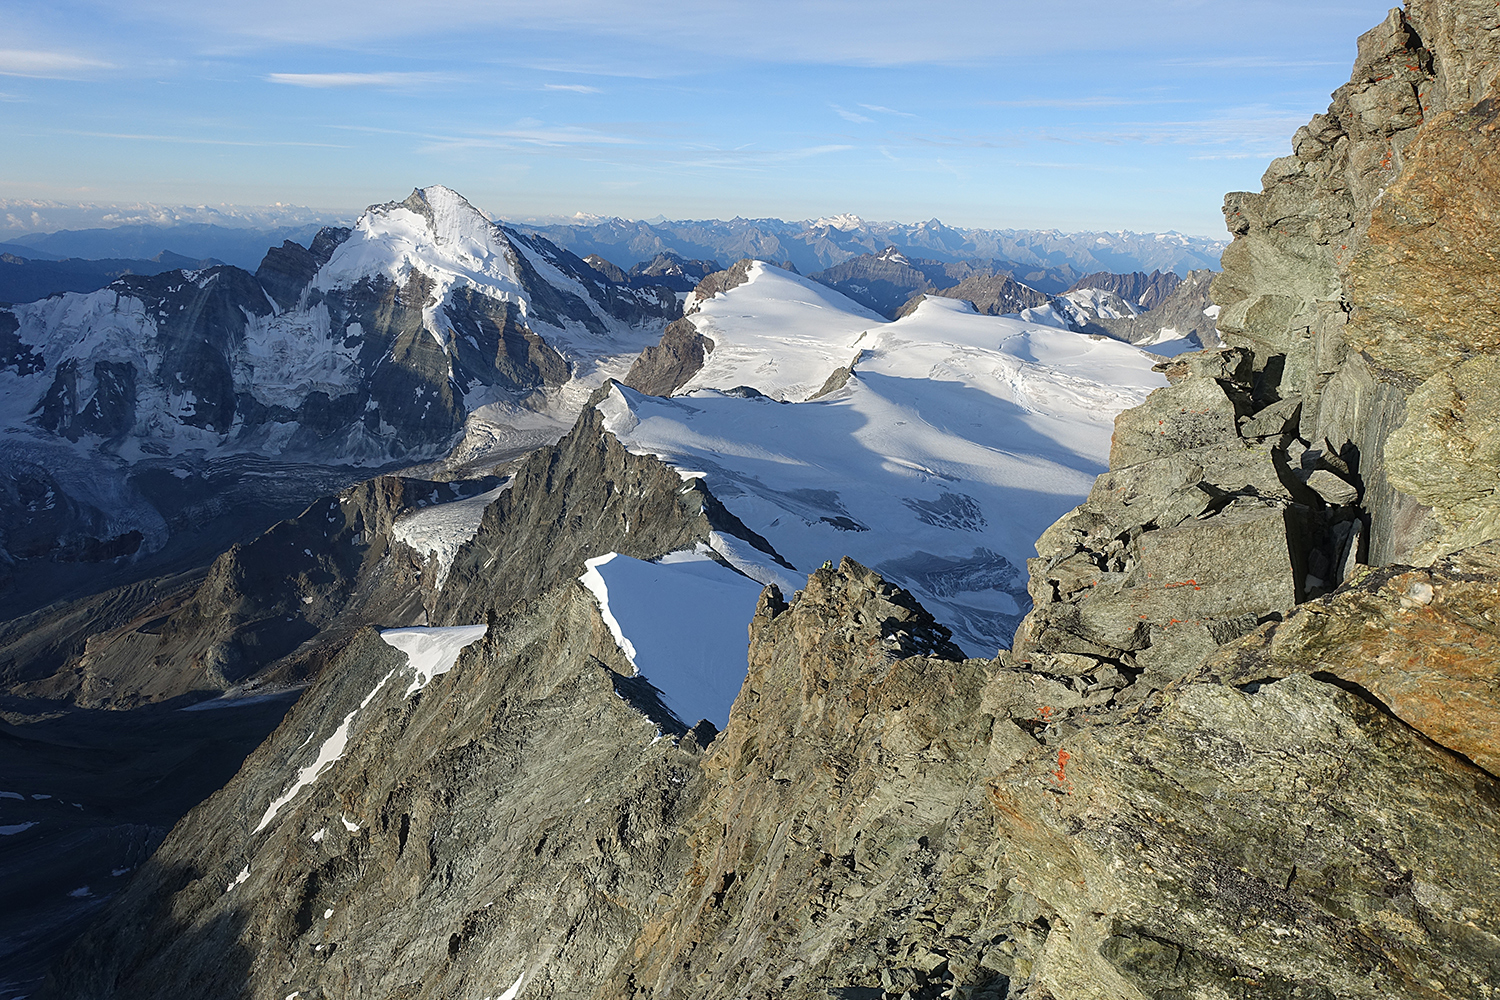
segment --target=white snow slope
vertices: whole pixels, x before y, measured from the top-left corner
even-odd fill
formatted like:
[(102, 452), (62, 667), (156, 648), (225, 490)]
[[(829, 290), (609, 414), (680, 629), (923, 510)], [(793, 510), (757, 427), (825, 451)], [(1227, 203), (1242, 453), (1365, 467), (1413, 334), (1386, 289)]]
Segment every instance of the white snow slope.
[(425, 507), (399, 518), (392, 526), (391, 534), (394, 539), (406, 544), (422, 555), (436, 559), (438, 564), (434, 587), (440, 589), (447, 578), (453, 559), (460, 548), (474, 537), (478, 530), (484, 511), (508, 486), (507, 484), (476, 496)]
[(706, 718), (722, 729), (727, 724), (730, 707), (747, 673), (748, 628), (762, 585), (719, 564), (705, 551), (673, 553), (653, 563), (613, 553), (589, 560), (581, 582), (593, 594), (619, 646), (642, 675), (663, 692), (665, 702), (682, 721), (690, 726)]
[(379, 635), (387, 644), (407, 654), (409, 663), (415, 673), (415, 677), (404, 693), (404, 698), (420, 691), (436, 677), (452, 669), (463, 649), (483, 637), (488, 629), (486, 624), (465, 626), (441, 627), (413, 627), (384, 630)]
[[(933, 297), (898, 322), (883, 322), (827, 290), (809, 296), (805, 280), (773, 268), (756, 267), (749, 283), (704, 303), (701, 329), (725, 343), (746, 348), (669, 400), (616, 386), (600, 406), (607, 428), (633, 451), (658, 455), (685, 473), (700, 473), (723, 503), (802, 574), (848, 554), (913, 592), (970, 655), (990, 655), (1008, 643), (1027, 603), (1025, 562), (1041, 532), (1087, 493), (1095, 476), (1105, 470), (1114, 416), (1166, 381), (1150, 367), (1156, 359), (1127, 344), (1009, 318), (980, 316), (961, 301)], [(802, 387), (817, 386), (858, 352), (855, 374), (844, 387), (817, 400), (787, 403), (718, 392), (741, 384), (796, 399)], [(782, 342), (791, 361), (769, 365)]]
[(775, 398), (799, 401), (818, 391), (833, 370), (848, 363), (855, 352), (852, 345), (861, 333), (886, 322), (884, 318), (834, 290), (784, 270), (755, 261), (746, 284), (702, 302), (697, 311), (686, 317), (715, 345), (704, 366), (678, 393), (686, 393), (699, 388), (730, 389), (744, 384)]

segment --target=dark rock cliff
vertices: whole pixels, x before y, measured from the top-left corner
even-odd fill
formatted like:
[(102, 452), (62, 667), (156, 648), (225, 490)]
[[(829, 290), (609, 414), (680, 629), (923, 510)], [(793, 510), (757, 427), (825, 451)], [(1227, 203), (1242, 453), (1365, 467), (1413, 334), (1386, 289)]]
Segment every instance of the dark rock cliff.
[[(768, 594), (752, 626), (751, 670), (728, 727), (703, 760), (704, 788), (686, 829), (693, 860), (596, 997), (968, 997), (1141, 998), (1487, 996), (1494, 979), (1497, 872), (1489, 860), (1500, 845), (1500, 784), (1462, 755), (1440, 746), (1329, 666), (1404, 648), (1406, 635), (1380, 641), (1372, 628), (1325, 628), (1264, 664), (1277, 633), (1260, 633), (1136, 708), (1134, 686), (1119, 670), (1081, 674), (1073, 662), (1042, 669), (1017, 657), (988, 662), (904, 655), (890, 635), (920, 635), (922, 617), (869, 571), (848, 563), (818, 572), (790, 608)], [(1432, 572), (1434, 590), (1465, 580), (1463, 593), (1403, 617), (1417, 628), (1475, 613), (1500, 580), (1493, 552)], [(1395, 608), (1402, 579), (1319, 603), (1319, 615), (1378, 599)]]
[(684, 318), (669, 323), (659, 344), (647, 347), (632, 365), (623, 382), (630, 387), (651, 395), (669, 396), (693, 377), (703, 366), (707, 357), (713, 350), (713, 342), (699, 333), (691, 321)]
[(449, 484), (387, 475), (318, 500), (297, 517), (280, 522), (251, 542), (233, 545), (210, 565), (203, 580), (145, 589), (166, 591), (154, 601), (119, 597), (119, 614), (108, 603), (90, 602), (72, 614), (38, 614), (22, 628), (0, 629), (0, 675), (10, 695), (96, 708), (122, 709), (194, 694), (201, 698), (231, 690), (273, 689), (307, 681), (357, 629), (369, 623), (408, 624), (421, 618), (421, 557), (390, 537), (394, 519), (436, 497), (449, 500), (487, 490), (499, 481), (491, 479)]
[(1076, 282), (1066, 291), (1072, 291), (1084, 288), (1098, 288), (1111, 291), (1147, 312), (1160, 306), (1182, 282), (1182, 277), (1171, 271), (1165, 272), (1156, 270), (1149, 274), (1139, 271), (1126, 274), (1117, 274), (1102, 272), (1087, 275)]

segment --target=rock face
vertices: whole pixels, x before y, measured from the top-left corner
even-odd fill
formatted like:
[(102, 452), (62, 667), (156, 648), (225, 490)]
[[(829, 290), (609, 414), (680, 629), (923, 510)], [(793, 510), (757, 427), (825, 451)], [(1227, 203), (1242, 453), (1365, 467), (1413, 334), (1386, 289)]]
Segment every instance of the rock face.
[[(1296, 133), (1293, 155), (1272, 163), (1261, 194), (1231, 194), (1224, 207), (1235, 241), (1223, 256), (1224, 271), (1213, 287), (1223, 337), (1256, 353), (1256, 395), (1263, 400), (1301, 398), (1300, 437), (1355, 455), (1366, 493), (1372, 562), (1426, 560), (1482, 538), (1488, 529), (1465, 530), (1475, 518), (1493, 525), (1493, 509), (1468, 486), (1433, 488), (1450, 467), (1464, 469), (1464, 455), (1483, 454), (1485, 433), (1466, 419), (1469, 405), (1454, 407), (1454, 379), (1484, 384), (1484, 357), (1495, 354), (1496, 304), (1491, 290), (1499, 272), (1488, 237), (1500, 192), (1494, 172), (1497, 153), (1494, 119), (1497, 46), (1494, 9), (1476, 0), (1428, 0), (1395, 12), (1361, 39), (1352, 81), (1335, 92), (1332, 107)], [(1449, 367), (1472, 360), (1476, 367), (1450, 375)], [(1474, 412), (1482, 423), (1485, 403)]]
[[(404, 658), (365, 628), (345, 644), (279, 729), (221, 792), (187, 816), (93, 932), (60, 968), (55, 995), (333, 995), (350, 988), (388, 995), (415, 990), (502, 991), (514, 981), (549, 995), (585, 995), (637, 931), (644, 914), (685, 858), (678, 821), (698, 796), (697, 760), (714, 733), (710, 725), (691, 730), (673, 716), (620, 652), (593, 599), (577, 581), (585, 556), (612, 549), (649, 559), (737, 527), (706, 491), (653, 458), (631, 455), (602, 430), (592, 405), (571, 435), (528, 460), (457, 558), (432, 612), (435, 620), (487, 621), (489, 638), (462, 654), (455, 669), (418, 691)], [(338, 762), (303, 791), (275, 805), (318, 745)], [(397, 962), (351, 943), (349, 935), (401, 955)]]
[(932, 294), (969, 301), (983, 315), (1003, 315), (1019, 313), (1024, 309), (1045, 306), (1050, 299), (1045, 294), (1016, 280), (1008, 274), (996, 274), (988, 275), (975, 274), (966, 277), (953, 287), (933, 291)]
[[(879, 579), (848, 563), (818, 572), (790, 608), (768, 594), (752, 626), (751, 672), (729, 727), (704, 759), (705, 784), (688, 829), (695, 856), (680, 881), (596, 997), (1083, 997), (1087, 998), (1485, 996), (1493, 975), (1490, 939), (1500, 920), (1489, 900), (1497, 875), (1482, 853), (1499, 845), (1493, 778), (1309, 666), (1234, 682), (1206, 669), (1132, 711), (1132, 686), (1116, 672), (1085, 677), (1005, 659), (994, 663), (915, 655), (883, 637), (898, 628), (920, 636), (920, 622)], [(1349, 823), (1349, 816), (1381, 816), (1380, 823)]]
[(1055, 309), (1081, 332), (1105, 335), (1147, 347), (1160, 341), (1181, 340), (1196, 341), (1201, 348), (1217, 346), (1216, 313), (1209, 292), (1216, 273), (1199, 269), (1180, 279), (1174, 273), (1146, 275), (1140, 272), (1127, 275), (1093, 275), (1081, 280), (1065, 294), (1052, 300)]
[(98, 623), (81, 649), (69, 648), (70, 622), (44, 618), (39, 627), (0, 634), (0, 653), (8, 662), (2, 680), (13, 695), (63, 701), (84, 707), (119, 709), (195, 693), (200, 697), (267, 685), (272, 689), (306, 681), (358, 628), (372, 622), (395, 625), (415, 622), (421, 615), (422, 559), (392, 538), (391, 525), (398, 515), (421, 506), (431, 497), (453, 498), (484, 491), (498, 480), (458, 484), (436, 483), (393, 476), (377, 478), (316, 502), (296, 518), (283, 521), (249, 543), (235, 545), (215, 560), (198, 586), (133, 610), (123, 621)]
[(702, 279), (723, 269), (717, 260), (687, 260), (672, 252), (661, 252), (648, 261), (641, 261), (631, 268), (628, 277), (631, 284), (643, 287), (654, 286), (663, 286), (678, 292), (692, 291)]
[(1163, 272), (1158, 269), (1148, 274), (1138, 271), (1125, 274), (1102, 272), (1087, 275), (1076, 282), (1066, 291), (1073, 291), (1084, 288), (1097, 288), (1111, 291), (1145, 311), (1149, 311), (1161, 306), (1184, 279), (1173, 271)]
[(692, 323), (684, 318), (669, 324), (660, 342), (644, 350), (622, 381), (634, 389), (651, 395), (670, 396), (675, 390), (688, 382), (702, 367), (708, 355), (713, 349), (712, 341), (700, 334)]

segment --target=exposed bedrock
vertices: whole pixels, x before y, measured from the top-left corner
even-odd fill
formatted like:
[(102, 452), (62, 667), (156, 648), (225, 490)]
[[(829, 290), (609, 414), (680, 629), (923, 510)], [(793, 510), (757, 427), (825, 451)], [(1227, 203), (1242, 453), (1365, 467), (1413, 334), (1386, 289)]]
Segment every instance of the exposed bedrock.
[[(1431, 0), (1413, 3), (1361, 37), (1352, 81), (1337, 91), (1329, 111), (1296, 133), (1293, 154), (1270, 165), (1260, 194), (1235, 193), (1225, 199), (1226, 219), (1236, 238), (1223, 256), (1224, 271), (1214, 285), (1222, 337), (1254, 352), (1256, 400), (1301, 399), (1300, 436), (1350, 456), (1364, 482), (1371, 562), (1426, 561), (1494, 534), (1495, 496), (1431, 486), (1495, 449), (1482, 424), (1494, 391), (1485, 361), (1500, 349), (1500, 261), (1492, 235), (1500, 204), (1500, 139), (1495, 128), (1500, 39), (1496, 8), (1479, 0)], [(1478, 395), (1454, 390), (1463, 379)], [(1475, 531), (1476, 518), (1492, 527)]]
[[(610, 549), (652, 559), (737, 527), (705, 490), (652, 457), (631, 455), (603, 430), (591, 405), (568, 438), (533, 455), (486, 513), (473, 541), (457, 555), (439, 605), (447, 620), (486, 623), (488, 634), (424, 687), (407, 660), (365, 627), (340, 644), (286, 720), (223, 790), (188, 815), (91, 932), (56, 967), (53, 996), (196, 996), (497, 995), (521, 979), (532, 996), (586, 996), (634, 936), (658, 894), (673, 883), (685, 857), (680, 820), (701, 787), (696, 761), (715, 733), (710, 725), (691, 730), (673, 715), (617, 647), (593, 596), (577, 581), (585, 558)], [(242, 585), (255, 569), (240, 558), (199, 588), (224, 606), (253, 599)], [(366, 528), (384, 539), (390, 526), (374, 512)]]
[(307, 681), (362, 625), (403, 625), (421, 619), (422, 559), (390, 537), (394, 518), (437, 498), (449, 499), (490, 488), (497, 480), (450, 484), (385, 475), (314, 502), (298, 517), (282, 521), (248, 543), (233, 545), (212, 563), (204, 577), (153, 581), (134, 589), (151, 592), (153, 599), (139, 600), (126, 593), (111, 601), (96, 600), (34, 616), (0, 634), (0, 672), (10, 694), (65, 702), (82, 707), (120, 709), (192, 695), (204, 697), (235, 689), (283, 686)]
[[(1074, 675), (1082, 656), (1040, 672), (1016, 656), (991, 662), (904, 655), (885, 636), (921, 633), (924, 616), (876, 576), (848, 562), (818, 571), (790, 607), (768, 591), (752, 625), (750, 673), (729, 725), (703, 760), (704, 789), (686, 830), (692, 861), (597, 997), (1041, 997), (1074, 998), (1489, 996), (1496, 970), (1497, 874), (1489, 859), (1500, 844), (1500, 805), (1495, 778), (1404, 720), (1423, 724), (1417, 708), (1390, 710), (1349, 676), (1371, 656), (1403, 655), (1413, 635), (1357, 626), (1352, 634), (1320, 624), (1382, 596), (1339, 595), (1297, 612), (1270, 638), (1302, 628), (1303, 639), (1281, 651), (1274, 669), (1257, 661), (1266, 632), (1233, 646), (1235, 672), (1204, 668), (1132, 708), (1134, 686), (1117, 672)], [(1443, 596), (1411, 620), (1471, 615), (1500, 579), (1492, 552), (1432, 575)], [(1481, 726), (1497, 703), (1490, 692), (1451, 726)]]
[(669, 396), (693, 377), (703, 366), (707, 357), (713, 351), (713, 342), (698, 332), (696, 327), (689, 319), (677, 319), (668, 325), (659, 343), (646, 348), (632, 365), (623, 382), (630, 387), (651, 395)]
[(714, 530), (735, 537), (779, 560), (769, 544), (728, 511), (697, 477), (685, 481), (674, 469), (652, 456), (631, 454), (604, 426), (604, 416), (595, 404), (611, 390), (612, 381), (596, 392), (571, 431), (557, 445), (536, 450), (521, 465), (510, 488), (486, 508), (475, 537), (457, 552), (442, 590), (430, 599), (430, 620), (436, 624), (465, 624), (483, 620), (488, 612), (562, 583), (575, 583), (586, 559), (611, 551), (644, 560), (709, 544)]

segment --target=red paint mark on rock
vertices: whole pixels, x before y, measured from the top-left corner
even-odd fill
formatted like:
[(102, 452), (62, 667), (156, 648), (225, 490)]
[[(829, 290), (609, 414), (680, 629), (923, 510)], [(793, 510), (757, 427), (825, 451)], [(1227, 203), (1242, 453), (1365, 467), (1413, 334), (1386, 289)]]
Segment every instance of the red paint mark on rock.
[(1066, 766), (1072, 755), (1064, 749), (1059, 749), (1057, 757), (1057, 768), (1051, 773), (1059, 787), (1069, 791), (1069, 783), (1066, 773)]

